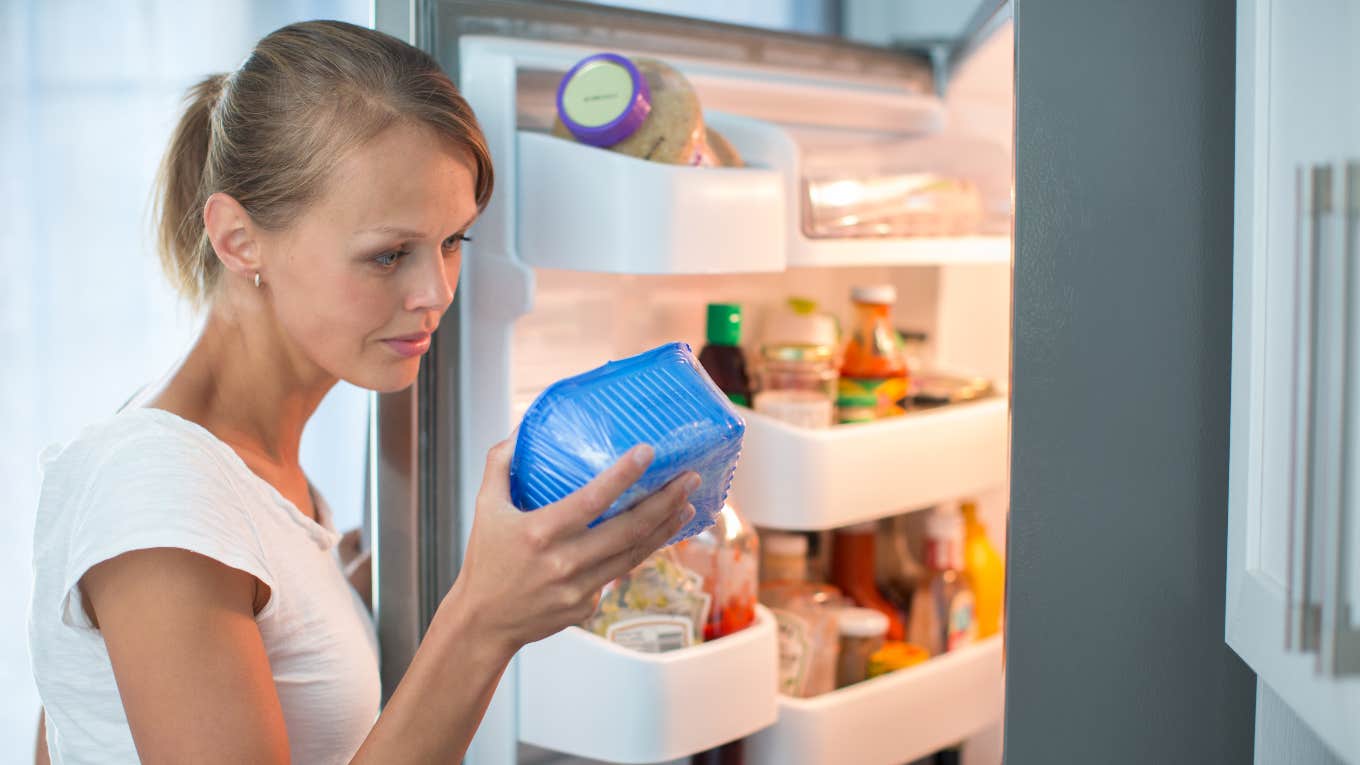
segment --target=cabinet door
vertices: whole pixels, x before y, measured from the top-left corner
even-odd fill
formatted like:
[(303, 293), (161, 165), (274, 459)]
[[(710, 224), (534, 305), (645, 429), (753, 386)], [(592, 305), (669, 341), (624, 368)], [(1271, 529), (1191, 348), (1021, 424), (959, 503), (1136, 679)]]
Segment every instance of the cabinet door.
[(1338, 0), (1302, 2), (1244, 0), (1238, 4), (1232, 435), (1226, 639), (1231, 646), (1331, 747), (1351, 761), (1360, 761), (1360, 734), (1351, 723), (1360, 713), (1360, 465), (1360, 269), (1356, 222), (1360, 201), (1360, 91), (1354, 42), (1360, 29), (1360, 3)]

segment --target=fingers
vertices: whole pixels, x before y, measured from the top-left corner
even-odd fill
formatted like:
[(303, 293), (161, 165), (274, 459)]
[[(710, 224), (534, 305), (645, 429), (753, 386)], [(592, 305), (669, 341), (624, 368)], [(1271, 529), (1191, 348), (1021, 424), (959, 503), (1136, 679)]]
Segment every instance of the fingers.
[(636, 544), (626, 548), (612, 557), (606, 559), (591, 572), (592, 581), (598, 581), (601, 587), (606, 583), (626, 574), (642, 563), (692, 520), (695, 514), (694, 507), (686, 503), (682, 508), (657, 527), (653, 529)]
[(682, 513), (687, 505), (689, 496), (698, 486), (701, 480), (697, 473), (690, 472), (680, 476), (630, 510), (612, 518), (582, 536), (582, 556), (588, 565), (610, 558), (635, 546), (644, 544), (651, 533)]
[(579, 490), (552, 505), (549, 512), (544, 513), (554, 536), (582, 531), (621, 496), (628, 489), (634, 485), (650, 465), (655, 452), (651, 446), (643, 444), (633, 447), (616, 462)]

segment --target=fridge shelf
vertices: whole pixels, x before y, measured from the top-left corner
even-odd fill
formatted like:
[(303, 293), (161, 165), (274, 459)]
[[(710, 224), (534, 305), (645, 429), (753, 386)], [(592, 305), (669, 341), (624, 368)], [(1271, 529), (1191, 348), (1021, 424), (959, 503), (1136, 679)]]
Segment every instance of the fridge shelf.
[(975, 264), (1008, 264), (1011, 257), (1011, 239), (1007, 236), (924, 237), (895, 239), (852, 238), (834, 239), (811, 239), (799, 233), (795, 234), (788, 253), (788, 267), (897, 266)]
[(519, 655), (519, 732), (522, 742), (574, 755), (619, 763), (649, 763), (684, 757), (750, 734), (776, 721), (777, 643), (774, 617), (767, 609), (757, 606), (756, 621), (744, 631), (694, 647), (661, 654), (643, 654), (621, 647), (575, 626), (524, 648)]
[(1008, 468), (1008, 401), (997, 397), (911, 413), (890, 420), (816, 430), (793, 426), (750, 410), (742, 410), (747, 424), (742, 456), (730, 492), (734, 503), (756, 526), (795, 530), (824, 530), (884, 517), (992, 488), (1005, 482)]
[(910, 761), (955, 744), (1001, 720), (1003, 707), (1002, 643), (999, 635), (916, 666), (809, 699), (779, 696), (779, 721), (746, 741), (747, 761), (757, 765), (818, 765), (831, 762), (888, 765)]
[(699, 168), (651, 162), (540, 133), (518, 132), (518, 251), (524, 263), (541, 268), (628, 274), (717, 274), (784, 271), (785, 267), (784, 232), (787, 226), (783, 179), (779, 171), (754, 168)]

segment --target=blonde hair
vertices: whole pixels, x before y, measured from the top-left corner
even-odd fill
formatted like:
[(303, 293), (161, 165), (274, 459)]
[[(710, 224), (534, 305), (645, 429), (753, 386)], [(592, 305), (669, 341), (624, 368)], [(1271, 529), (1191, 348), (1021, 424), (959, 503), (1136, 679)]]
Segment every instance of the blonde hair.
[(478, 209), (484, 209), (493, 189), (491, 154), (472, 110), (432, 56), (389, 35), (338, 21), (312, 21), (285, 26), (262, 39), (236, 73), (211, 75), (188, 90), (185, 109), (161, 163), (156, 190), (158, 249), (164, 271), (177, 290), (197, 307), (209, 300), (223, 270), (205, 233), (201, 210), (210, 194), (223, 192), (240, 202), (255, 223), (270, 231), (283, 229), (322, 192), (324, 182), (346, 153), (401, 121), (427, 126), (469, 153), (475, 166), (475, 197)]

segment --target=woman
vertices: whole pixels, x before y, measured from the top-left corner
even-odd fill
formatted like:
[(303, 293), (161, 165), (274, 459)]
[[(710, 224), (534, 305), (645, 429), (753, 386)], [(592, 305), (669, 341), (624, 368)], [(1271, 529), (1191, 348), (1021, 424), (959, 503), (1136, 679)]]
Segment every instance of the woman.
[(202, 333), (180, 366), (122, 411), (46, 454), (37, 526), (30, 643), (53, 762), (241, 763), (456, 762), (465, 751), (500, 676), (517, 649), (589, 616), (601, 586), (640, 562), (693, 516), (687, 498), (700, 479), (687, 473), (628, 513), (588, 531), (587, 524), (641, 476), (651, 458), (650, 447), (640, 445), (580, 492), (540, 512), (520, 513), (508, 501), (509, 440), (490, 450), (462, 572), (441, 605), (404, 678), (380, 716), (376, 643), (369, 615), (341, 571), (327, 511), (298, 465), (299, 442), (307, 419), (337, 379), (382, 392), (412, 385), (433, 331), (452, 300), (467, 231), (492, 194), (492, 170), (487, 147), (469, 107), (431, 57), (386, 35), (340, 22), (310, 22), (285, 27), (264, 38), (237, 72), (209, 78), (195, 87), (162, 166), (159, 203), (162, 260), (177, 288), (208, 311)]

